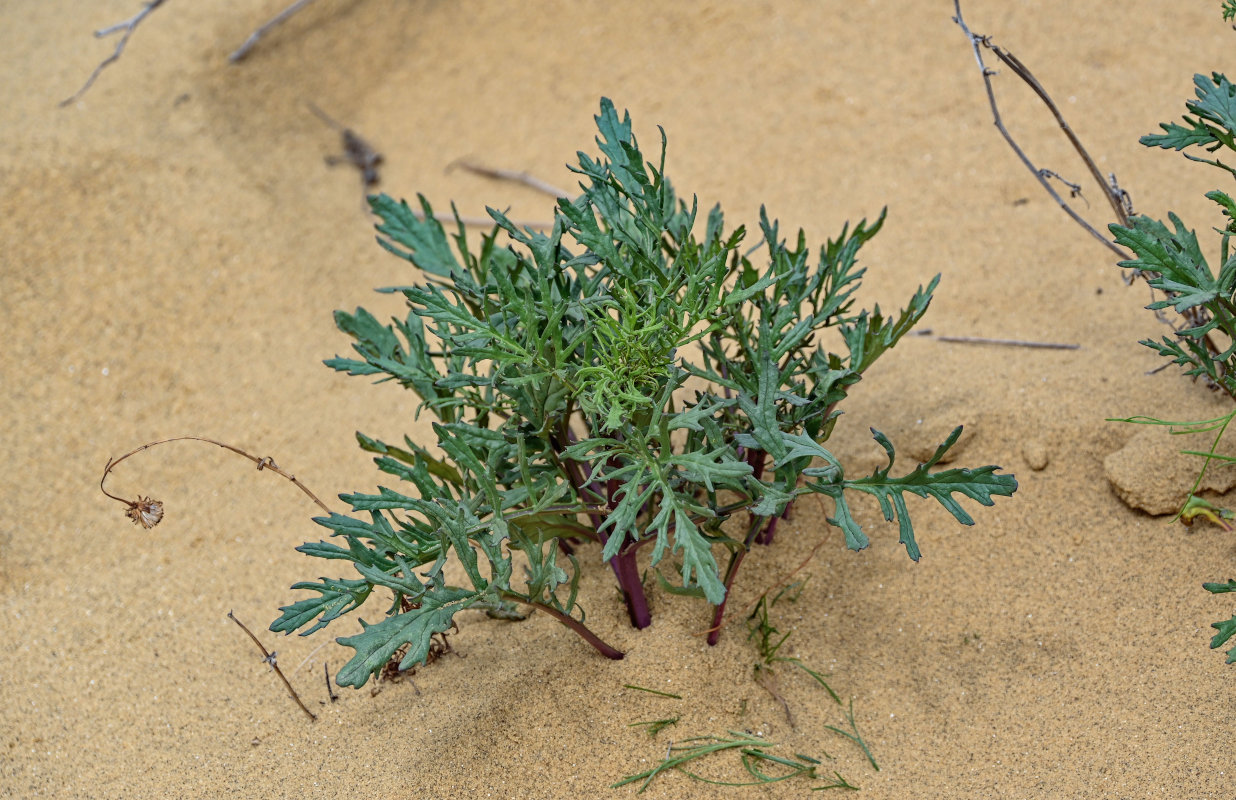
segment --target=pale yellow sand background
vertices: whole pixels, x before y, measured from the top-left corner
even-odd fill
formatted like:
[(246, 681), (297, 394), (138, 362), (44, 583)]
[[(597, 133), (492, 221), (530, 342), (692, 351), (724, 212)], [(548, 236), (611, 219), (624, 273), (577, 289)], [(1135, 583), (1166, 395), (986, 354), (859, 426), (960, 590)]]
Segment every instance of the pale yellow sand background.
[[(0, 309), (4, 485), (0, 503), (0, 794), (16, 797), (458, 797), (565, 798), (630, 796), (607, 785), (656, 761), (670, 739), (748, 728), (794, 752), (829, 754), (865, 797), (1231, 797), (1234, 669), (1206, 647), (1211, 623), (1233, 607), (1199, 584), (1232, 576), (1233, 536), (1210, 526), (1187, 530), (1125, 507), (1104, 479), (1103, 460), (1139, 431), (1102, 420), (1121, 415), (1214, 416), (1228, 404), (1158, 365), (1137, 339), (1163, 333), (1144, 310), (1145, 286), (1126, 288), (1108, 253), (1068, 223), (995, 135), (973, 59), (944, 2), (644, 3), (473, 3), (319, 0), (234, 67), (225, 55), (284, 3), (234, 0), (167, 4), (146, 19), (121, 59), (74, 108), (56, 108), (113, 47), (89, 32), (135, 13), (138, 1), (0, 3)], [(380, 478), (352, 435), (427, 437), (410, 394), (331, 373), (319, 361), (348, 349), (329, 312), (362, 304), (384, 316), (399, 306), (369, 289), (416, 280), (409, 267), (374, 246), (356, 171), (323, 165), (338, 138), (304, 109), (309, 98), (372, 139), (387, 155), (382, 188), (477, 215), (489, 203), (535, 219), (549, 207), (535, 191), (445, 169), (464, 156), (569, 184), (563, 164), (590, 145), (600, 95), (629, 110), (646, 145), (666, 128), (675, 185), (751, 225), (761, 204), (816, 243), (888, 205), (888, 226), (864, 251), (866, 301), (895, 306), (938, 271), (944, 278), (924, 325), (938, 333), (1076, 342), (1080, 351), (1030, 351), (906, 339), (852, 394), (834, 443), (856, 472), (879, 463), (867, 425), (886, 431), (907, 460), (965, 422), (964, 465), (999, 463), (1017, 475), (1022, 489), (964, 529), (922, 502), (914, 506), (925, 558), (912, 565), (873, 506), (859, 509), (875, 544), (855, 555), (809, 501), (772, 547), (746, 563), (732, 605), (743, 608), (823, 541), (801, 600), (773, 612), (795, 655), (824, 670), (853, 707), (883, 770), (822, 726), (841, 722), (837, 708), (802, 675), (781, 674), (798, 729), (751, 677), (752, 651), (737, 613), (715, 649), (699, 640), (708, 616), (697, 603), (653, 592), (654, 626), (638, 633), (627, 626), (607, 569), (589, 565), (582, 590), (591, 625), (630, 655), (611, 664), (543, 614), (515, 627), (464, 614), (458, 652), (376, 697), (349, 689), (324, 706), (323, 659), (336, 671), (350, 652), (325, 641), (355, 630), (354, 618), (305, 640), (262, 634), (320, 719), (308, 724), (225, 612), (263, 631), (296, 582), (335, 572), (291, 549), (324, 533), (307, 519), (316, 511), (293, 487), (216, 448), (190, 443), (164, 446), (121, 465), (109, 487), (163, 498), (169, 517), (151, 533), (134, 528), (95, 487), (106, 460), (152, 438), (209, 435), (273, 457), (324, 496), (373, 488)], [(1181, 111), (1194, 72), (1228, 68), (1236, 34), (1219, 19), (1219, 3), (985, 2), (967, 4), (969, 23), (1014, 49), (1056, 95), (1082, 137), (1151, 215), (1173, 208), (1203, 230), (1218, 220), (1201, 195), (1223, 176), (1135, 141)], [(1010, 120), (1043, 163), (1080, 176), (1048, 118), (1008, 77), (1003, 83)], [(717, 789), (671, 774), (648, 797), (806, 796), (810, 781), (759, 790)], [(681, 713), (682, 721), (653, 740), (628, 723)], [(682, 693), (679, 703), (621, 689), (627, 682)]]

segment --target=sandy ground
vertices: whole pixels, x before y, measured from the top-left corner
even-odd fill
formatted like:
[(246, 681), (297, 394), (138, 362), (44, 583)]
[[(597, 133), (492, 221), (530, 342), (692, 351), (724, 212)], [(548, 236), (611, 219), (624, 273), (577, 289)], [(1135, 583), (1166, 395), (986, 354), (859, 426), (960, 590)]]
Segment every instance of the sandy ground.
[[(975, 63), (946, 2), (509, 3), (319, 0), (234, 67), (225, 56), (282, 1), (169, 3), (146, 19), (123, 56), (75, 106), (57, 108), (113, 46), (88, 34), (139, 10), (138, 1), (0, 3), (0, 241), (5, 484), (0, 510), (0, 795), (16, 797), (615, 797), (608, 784), (654, 764), (671, 740), (735, 730), (757, 731), (785, 752), (824, 756), (868, 797), (1231, 797), (1232, 669), (1207, 648), (1210, 621), (1229, 616), (1232, 604), (1199, 586), (1232, 574), (1233, 536), (1210, 526), (1187, 530), (1123, 505), (1105, 478), (1103, 461), (1140, 432), (1103, 418), (1144, 413), (1180, 418), (1215, 416), (1226, 403), (1169, 371), (1148, 376), (1157, 358), (1135, 341), (1163, 332), (1144, 310), (1145, 286), (1126, 288), (1107, 251), (1075, 229), (1040, 191), (993, 131)], [(410, 394), (331, 373), (320, 360), (348, 350), (329, 313), (363, 304), (383, 317), (399, 307), (370, 288), (415, 281), (409, 267), (374, 246), (357, 172), (323, 165), (338, 136), (304, 109), (310, 99), (372, 140), (388, 157), (381, 188), (478, 215), (488, 203), (534, 219), (549, 208), (543, 195), (446, 168), (465, 156), (567, 184), (564, 164), (590, 145), (600, 95), (628, 108), (645, 143), (666, 128), (675, 185), (725, 207), (729, 220), (755, 223), (760, 205), (816, 243), (888, 205), (887, 228), (867, 247), (864, 301), (895, 305), (938, 271), (944, 278), (924, 325), (937, 333), (1079, 343), (1078, 351), (1013, 350), (908, 338), (851, 396), (833, 444), (855, 471), (880, 461), (866, 428), (876, 424), (908, 454), (923, 453), (956, 423), (968, 426), (962, 464), (1001, 463), (1022, 487), (966, 530), (924, 503), (914, 507), (925, 558), (912, 565), (873, 506), (859, 508), (875, 544), (853, 554), (811, 503), (744, 567), (732, 604), (742, 608), (819, 546), (801, 599), (773, 610), (794, 655), (831, 674), (882, 767), (874, 772), (857, 748), (824, 728), (842, 722), (836, 706), (802, 674), (781, 673), (797, 728), (752, 677), (753, 651), (737, 614), (714, 649), (701, 642), (707, 612), (693, 601), (653, 592), (654, 626), (632, 631), (595, 552), (582, 586), (590, 623), (629, 656), (609, 663), (543, 614), (515, 627), (464, 614), (458, 652), (379, 694), (348, 690), (328, 704), (322, 662), (337, 670), (350, 653), (329, 638), (355, 631), (354, 619), (303, 640), (264, 632), (296, 582), (330, 571), (292, 549), (320, 536), (311, 505), (293, 487), (223, 451), (193, 442), (164, 446), (122, 464), (108, 488), (163, 498), (169, 517), (151, 533), (134, 528), (96, 488), (104, 462), (150, 439), (187, 434), (212, 436), (272, 457), (324, 496), (372, 489), (380, 478), (352, 434), (427, 439)], [(973, 1), (965, 9), (971, 25), (1013, 48), (1057, 96), (1079, 134), (1150, 215), (1174, 209), (1203, 230), (1217, 219), (1202, 196), (1221, 176), (1136, 143), (1138, 136), (1179, 115), (1193, 72), (1229, 67), (1233, 36), (1214, 3)], [(1001, 83), (1010, 122), (1042, 163), (1080, 175), (1047, 115), (1009, 78)], [(717, 789), (672, 774), (650, 787), (647, 797), (802, 796), (821, 782), (791, 781), (766, 790)], [(308, 723), (226, 612), (257, 629), (320, 718)], [(629, 723), (676, 714), (682, 721), (653, 740)], [(1140, 473), (1150, 484), (1171, 472), (1162, 455), (1142, 458)], [(738, 780), (734, 760), (717, 759), (708, 774)], [(625, 683), (678, 692), (681, 702), (628, 690)]]

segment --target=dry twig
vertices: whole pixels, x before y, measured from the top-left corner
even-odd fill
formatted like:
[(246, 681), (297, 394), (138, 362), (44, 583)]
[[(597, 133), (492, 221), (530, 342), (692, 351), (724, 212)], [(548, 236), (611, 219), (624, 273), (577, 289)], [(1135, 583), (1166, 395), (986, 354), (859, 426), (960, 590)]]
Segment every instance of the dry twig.
[(1080, 344), (1056, 343), (1008, 339), (964, 336), (949, 336), (942, 335), (933, 337), (939, 341), (951, 343), (996, 345), (1037, 349), (1080, 350)]
[(75, 102), (90, 88), (105, 68), (119, 59), (136, 28), (148, 15), (165, 2), (165, 0), (150, 0), (144, 4), (142, 9), (129, 19), (95, 31), (93, 36), (100, 38), (110, 35), (118, 31), (125, 31), (112, 54), (99, 63), (83, 85), (76, 93), (59, 103), (59, 107), (65, 107)]
[[(1005, 127), (995, 96), (992, 78), (997, 72), (987, 67), (983, 59), (983, 49), (991, 52), (1018, 77), (1031, 88), (1049, 110), (1109, 202), (1117, 223), (1123, 227), (1130, 227), (1134, 212), (1130, 196), (1119, 184), (1114, 174), (1109, 174), (1105, 179), (1094, 160), (1066, 122), (1054, 101), (1030, 70), (1013, 54), (991, 42), (990, 37), (972, 32), (963, 19), (959, 0), (954, 0), (955, 14), (953, 21), (960, 27), (970, 43), (977, 63), (981, 71), (995, 125), (1010, 147), (1044, 189), (1076, 223), (1124, 261), (1132, 260), (1132, 255), (1093, 227), (1062, 199), (1050, 182), (1053, 177), (1069, 186), (1072, 198), (1081, 195), (1080, 185), (1066, 181), (1053, 171), (1039, 168), (1032, 162)], [(1156, 318), (1177, 332), (1186, 328), (1197, 328), (1209, 323), (1207, 313), (1202, 305), (1196, 305), (1179, 312), (1183, 322), (1177, 327), (1160, 309), (1155, 311)], [(1208, 332), (1204, 339), (1207, 348), (1216, 355), (1223, 351)], [(1155, 292), (1151, 286), (1151, 301), (1155, 301)], [(1132, 277), (1142, 276), (1138, 270)]]
[(338, 700), (338, 696), (333, 691), (327, 663), (323, 662), (325, 679), (329, 699), (332, 703)]
[(100, 481), (100, 490), (108, 497), (124, 504), (128, 507), (125, 515), (144, 528), (149, 529), (158, 524), (163, 515), (163, 502), (140, 496), (137, 500), (131, 501), (111, 494), (104, 487), (104, 483), (109, 474), (119, 463), (136, 454), (157, 445), (177, 441), (201, 441), (221, 447), (244, 457), (255, 463), (258, 470), (268, 469), (294, 484), (328, 514), (333, 513), (326, 505), (293, 475), (279, 468), (270, 457), (257, 457), (231, 445), (204, 437), (183, 436), (147, 443), (118, 458), (109, 460)]
[(1049, 110), (1080, 157), (1111, 206), (1119, 224), (1127, 227), (1131, 213), (1131, 204), (1127, 192), (1120, 188), (1113, 174), (1105, 179), (1093, 159), (1069, 126), (1052, 98), (1027, 67), (1008, 51), (992, 43), (990, 37), (972, 32), (963, 19), (959, 0), (954, 0), (955, 10), (954, 22), (960, 27), (972, 46), (974, 56), (982, 74), (995, 125), (1010, 147), (1043, 188), (1075, 222), (1123, 260), (1129, 260), (1131, 255), (1081, 217), (1059, 194), (1050, 181), (1055, 177), (1069, 187), (1071, 197), (1081, 196), (1080, 185), (1066, 181), (1053, 171), (1040, 168), (1033, 163), (1005, 126), (996, 100), (992, 78), (998, 72), (986, 66), (983, 57), (983, 49), (991, 52), (1018, 77), (1030, 87)]
[(316, 721), (316, 716), (305, 705), (277, 664), (277, 652), (268, 652), (259, 640), (246, 625), (233, 615), (233, 612), (229, 610), (227, 616), (235, 622), (250, 638), (262, 653), (264, 662), (270, 665), (284, 684), (290, 694), (304, 712), (309, 716), (311, 720)]
[(527, 172), (486, 167), (464, 160), (459, 160), (448, 166), (447, 171), (456, 166), (478, 175), (492, 179), (508, 181), (522, 184), (556, 198), (565, 198), (569, 199), (570, 195), (565, 191)]
[(297, 0), (281, 12), (253, 32), (239, 48), (229, 55), (229, 61), (235, 63), (245, 58), (262, 37), (271, 30), (284, 22), (314, 0)]

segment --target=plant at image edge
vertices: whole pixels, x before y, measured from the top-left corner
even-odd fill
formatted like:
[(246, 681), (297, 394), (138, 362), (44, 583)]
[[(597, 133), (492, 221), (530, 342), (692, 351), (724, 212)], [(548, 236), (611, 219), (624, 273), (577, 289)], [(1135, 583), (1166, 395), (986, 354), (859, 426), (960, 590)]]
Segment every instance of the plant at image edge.
[[(1117, 242), (1131, 248), (1138, 258), (1119, 263), (1146, 276), (1150, 287), (1162, 291), (1166, 297), (1147, 306), (1158, 314), (1170, 307), (1185, 321), (1172, 337), (1140, 342), (1184, 368), (1186, 373), (1236, 398), (1236, 254), (1231, 252), (1230, 239), (1236, 232), (1236, 200), (1219, 189), (1205, 195), (1218, 205), (1226, 222), (1220, 233), (1220, 265), (1217, 277), (1207, 262), (1195, 234), (1174, 214), (1168, 214), (1171, 227), (1144, 216), (1132, 217), (1130, 227), (1109, 226)], [(1226, 148), (1236, 153), (1236, 88), (1221, 73), (1194, 76), (1197, 99), (1186, 102), (1185, 124), (1162, 123), (1163, 133), (1141, 137), (1142, 145), (1180, 151), (1196, 146), (1211, 154)], [(1216, 453), (1222, 437), (1236, 415), (1236, 406), (1227, 414), (1205, 421), (1168, 421), (1147, 417), (1134, 417), (1119, 421), (1171, 426), (1176, 434), (1214, 433), (1208, 451), (1183, 451), (1203, 458), (1202, 467), (1178, 516), (1187, 523), (1201, 515), (1230, 531), (1231, 512), (1217, 507), (1195, 494), (1212, 461), (1234, 463), (1236, 458)], [(1212, 639), (1210, 647), (1218, 648), (1236, 634), (1236, 615), (1229, 620), (1211, 625), (1219, 631)], [(1236, 177), (1236, 169), (1216, 158), (1207, 158), (1184, 151), (1185, 158), (1217, 167)], [(1203, 584), (1212, 593), (1236, 592), (1236, 581)], [(1236, 7), (1225, 7), (1224, 19), (1231, 19)], [(1236, 662), (1236, 647), (1228, 651), (1228, 663)]]
[[(744, 228), (726, 233), (720, 208), (712, 208), (697, 239), (697, 204), (679, 201), (664, 174), (665, 136), (658, 165), (646, 161), (631, 132), (630, 118), (603, 99), (598, 123), (601, 159), (579, 153), (582, 195), (558, 202), (551, 231), (522, 230), (490, 208), (495, 227), (472, 247), (461, 222), (449, 238), (422, 197), (423, 217), (385, 195), (370, 198), (382, 247), (420, 267), (425, 283), (379, 290), (404, 294), (411, 311), (387, 326), (363, 309), (334, 315), (359, 357), (327, 360), (334, 370), (396, 381), (417, 394), (431, 414), (441, 456), (406, 438), (402, 448), (358, 434), (359, 443), (402, 488), (341, 496), (361, 517), (336, 514), (315, 519), (344, 543), (308, 542), (297, 549), (314, 557), (352, 562), (359, 576), (295, 584), (316, 594), (285, 607), (271, 630), (313, 632), (365, 603), (379, 586), (395, 593), (384, 619), (339, 642), (357, 651), (336, 677), (339, 684), (360, 687), (398, 652), (404, 669), (424, 661), (434, 633), (447, 630), (455, 614), (469, 608), (509, 617), (514, 602), (542, 609), (564, 622), (610, 658), (622, 655), (588, 631), (578, 599), (578, 541), (596, 541), (617, 578), (633, 625), (643, 628), (651, 621), (635, 556), (648, 544), (654, 566), (671, 553), (679, 563), (682, 591), (699, 595), (715, 608), (709, 642), (716, 642), (729, 586), (752, 544), (771, 541), (778, 521), (798, 496), (816, 492), (833, 500), (832, 519), (855, 551), (869, 544), (848, 505), (853, 492), (874, 496), (913, 560), (920, 557), (904, 494), (934, 498), (964, 525), (973, 522), (954, 494), (988, 505), (1016, 491), (1016, 480), (992, 467), (931, 471), (961, 433), (957, 428), (926, 463), (894, 478), (894, 447), (880, 431), (871, 431), (890, 462), (866, 477), (850, 478), (825, 444), (840, 414), (837, 405), (877, 358), (896, 344), (925, 313), (938, 276), (896, 316), (851, 308), (863, 271), (855, 268), (857, 251), (883, 224), (861, 222), (822, 247), (814, 266), (801, 231), (792, 249), (761, 209), (761, 244), (743, 253)], [(818, 332), (835, 327), (847, 352), (831, 354), (815, 346)], [(452, 557), (463, 568), (464, 585), (448, 584), (443, 568)], [(746, 531), (734, 537), (721, 526), (745, 511)], [(724, 570), (715, 558), (717, 548), (729, 555)], [(762, 249), (762, 269), (749, 259)]]

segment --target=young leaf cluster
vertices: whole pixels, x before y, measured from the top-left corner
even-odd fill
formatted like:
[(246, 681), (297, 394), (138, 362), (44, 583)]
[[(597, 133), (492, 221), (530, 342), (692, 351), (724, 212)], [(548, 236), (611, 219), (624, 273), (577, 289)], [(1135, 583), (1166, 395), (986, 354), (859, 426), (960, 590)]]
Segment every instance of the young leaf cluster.
[[(1014, 492), (1017, 482), (995, 468), (932, 470), (958, 436), (952, 435), (926, 464), (894, 476), (894, 445), (874, 430), (889, 466), (852, 478), (825, 445), (840, 413), (837, 407), (873, 363), (899, 341), (925, 313), (938, 278), (917, 290), (899, 313), (855, 309), (854, 296), (863, 275), (856, 254), (884, 225), (862, 221), (813, 253), (801, 231), (791, 245), (762, 209), (758, 242), (748, 247), (745, 228), (728, 229), (719, 206), (701, 215), (696, 201), (679, 199), (664, 173), (665, 135), (656, 161), (648, 160), (632, 134), (630, 118), (604, 99), (597, 117), (599, 155), (578, 154), (579, 197), (558, 201), (550, 230), (522, 229), (491, 208), (494, 227), (475, 241), (460, 222), (448, 234), (423, 197), (417, 209), (384, 195), (371, 198), (381, 247), (419, 267), (419, 283), (379, 290), (404, 296), (410, 311), (386, 325), (364, 309), (335, 313), (336, 325), (353, 339), (354, 354), (325, 362), (337, 371), (398, 383), (420, 397), (419, 412), (432, 414), (436, 447), (389, 444), (358, 433), (360, 444), (395, 482), (373, 494), (345, 495), (353, 513), (316, 519), (339, 543), (305, 543), (305, 554), (352, 564), (358, 576), (296, 584), (314, 595), (285, 607), (273, 630), (311, 632), (361, 607), (378, 588), (395, 595), (383, 619), (340, 641), (356, 651), (337, 681), (359, 687), (397, 651), (407, 668), (424, 660), (431, 638), (464, 609), (498, 610), (517, 603), (547, 611), (610, 656), (621, 656), (589, 633), (578, 597), (577, 543), (594, 541), (614, 572), (633, 624), (643, 628), (650, 618), (636, 552), (649, 545), (651, 565), (673, 562), (679, 590), (701, 595), (716, 608), (716, 625), (742, 556), (756, 540), (771, 541), (776, 523), (798, 496), (813, 492), (832, 498), (834, 523), (854, 550), (869, 544), (849, 505), (854, 492), (875, 497), (913, 559), (920, 557), (904, 495), (933, 498), (964, 524), (973, 523), (955, 495), (987, 505)], [(819, 333), (828, 327), (838, 332), (839, 351), (823, 349)], [(740, 511), (748, 518), (745, 536), (723, 526)], [(448, 581), (445, 565), (459, 563), (463, 580)]]

